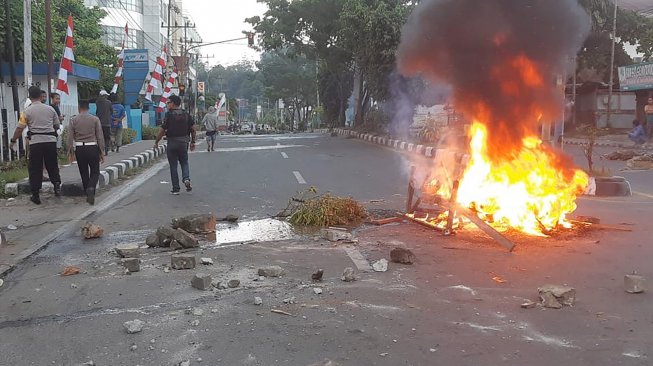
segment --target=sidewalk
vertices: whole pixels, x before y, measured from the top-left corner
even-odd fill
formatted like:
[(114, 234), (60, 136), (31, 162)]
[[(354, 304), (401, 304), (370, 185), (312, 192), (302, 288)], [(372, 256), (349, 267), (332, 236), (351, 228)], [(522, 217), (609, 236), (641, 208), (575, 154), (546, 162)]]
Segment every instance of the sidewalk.
[[(105, 161), (101, 168), (101, 173), (98, 188), (102, 188), (115, 182), (129, 170), (140, 167), (149, 162), (157, 158), (166, 151), (165, 141), (160, 145), (158, 150), (153, 149), (154, 140), (144, 140), (120, 147), (120, 153), (111, 152), (105, 157)], [(80, 196), (84, 195), (78, 168), (76, 163), (60, 166), (60, 173), (62, 181), (62, 195), (67, 196)], [(14, 195), (30, 193), (29, 181), (26, 179), (18, 183), (7, 184), (5, 188), (5, 192)], [(42, 192), (53, 192), (53, 185), (49, 182), (44, 182)]]

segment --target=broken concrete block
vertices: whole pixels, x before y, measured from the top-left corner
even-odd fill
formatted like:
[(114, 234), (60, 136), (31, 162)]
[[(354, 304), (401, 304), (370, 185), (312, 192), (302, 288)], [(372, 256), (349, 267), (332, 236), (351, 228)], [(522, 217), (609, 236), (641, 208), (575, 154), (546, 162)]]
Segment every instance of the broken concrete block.
[(341, 229), (329, 228), (327, 229), (322, 229), (321, 233), (322, 237), (332, 242), (343, 241), (349, 241), (353, 240), (353, 235), (348, 231)]
[(260, 268), (258, 270), (258, 274), (259, 276), (270, 277), (277, 277), (281, 276), (285, 274), (285, 270), (282, 267), (278, 266), (270, 266), (266, 267)]
[(402, 248), (397, 247), (391, 250), (390, 256), (393, 263), (407, 264), (413, 264), (415, 260), (414, 254), (408, 249)]
[(384, 258), (377, 261), (372, 264), (372, 267), (375, 272), (386, 272), (388, 269), (388, 261)]
[(207, 274), (201, 273), (197, 273), (193, 278), (191, 281), (191, 284), (194, 288), (205, 291), (210, 289), (212, 280), (211, 276)]
[(156, 234), (158, 237), (159, 246), (162, 247), (168, 247), (170, 243), (175, 237), (174, 238), (175, 233), (175, 229), (166, 226), (162, 226), (157, 229)]
[(254, 304), (257, 305), (262, 305), (263, 302), (261, 297), (255, 297), (254, 300)]
[(564, 305), (565, 306), (573, 306), (575, 301), (576, 289), (567, 286), (553, 285), (547, 285), (542, 287), (538, 288), (539, 295), (542, 300), (542, 304), (544, 307), (555, 308), (560, 308)]
[(313, 290), (314, 294), (319, 295), (323, 293), (323, 290), (320, 288), (313, 288)]
[(130, 272), (139, 272), (140, 270), (140, 259), (138, 258), (123, 258), (121, 261), (122, 265)]
[(180, 254), (182, 255), (171, 255), (171, 267), (177, 270), (190, 269), (194, 269), (196, 265), (196, 260), (194, 255)]
[(123, 325), (128, 334), (133, 334), (141, 332), (145, 322), (142, 321), (138, 319), (133, 320), (125, 322)]
[(206, 265), (213, 265), (214, 263), (214, 262), (211, 258), (205, 257), (201, 258), (200, 259), (201, 264)]
[(81, 229), (82, 235), (83, 235), (85, 239), (91, 239), (100, 238), (104, 233), (104, 229), (98, 225), (94, 224), (90, 222), (87, 222)]
[(196, 238), (186, 231), (182, 229), (176, 229), (173, 236), (176, 241), (180, 243), (183, 248), (195, 248), (199, 246), (199, 242)]
[(160, 239), (158, 235), (155, 233), (153, 233), (146, 238), (146, 245), (151, 248), (152, 247), (160, 247), (161, 245)]
[(324, 271), (323, 269), (318, 269), (317, 271), (312, 274), (312, 280), (315, 281), (322, 281), (322, 279)]
[(235, 288), (239, 287), (240, 283), (240, 280), (234, 279), (227, 281), (228, 288)]
[(521, 308), (528, 309), (535, 308), (537, 304), (537, 303), (533, 302), (535, 301), (528, 300), (527, 301), (521, 304)]
[(171, 240), (169, 246), (170, 250), (174, 251), (184, 249), (184, 247), (176, 240)]
[(341, 278), (342, 281), (347, 282), (351, 282), (356, 280), (356, 279), (353, 268), (349, 267), (347, 267), (343, 272), (343, 274)]
[(643, 276), (635, 275), (626, 275), (624, 278), (625, 291), (629, 293), (641, 293), (645, 291), (645, 279)]
[(114, 248), (116, 252), (120, 257), (125, 258), (136, 258), (140, 257), (140, 247), (136, 244), (124, 244), (126, 245), (121, 245)]
[(215, 215), (211, 214), (194, 214), (178, 218), (172, 219), (172, 227), (175, 229), (182, 229), (187, 232), (192, 233), (200, 234), (204, 234), (216, 231), (216, 225), (217, 221)]

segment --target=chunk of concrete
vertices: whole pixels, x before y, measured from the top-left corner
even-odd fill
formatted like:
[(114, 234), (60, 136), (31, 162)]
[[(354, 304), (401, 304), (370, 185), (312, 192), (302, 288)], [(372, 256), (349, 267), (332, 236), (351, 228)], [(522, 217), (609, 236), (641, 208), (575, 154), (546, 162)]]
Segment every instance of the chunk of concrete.
[(353, 235), (349, 232), (345, 230), (330, 228), (321, 230), (322, 237), (332, 242), (343, 241), (349, 241), (353, 240)]
[(170, 243), (174, 238), (175, 240), (175, 230), (170, 227), (166, 226), (162, 226), (157, 229), (156, 234), (158, 236), (159, 240), (159, 246), (164, 247), (168, 247)]
[(159, 235), (158, 235), (155, 233), (153, 233), (146, 238), (146, 245), (151, 248), (154, 247), (158, 247), (162, 246), (161, 243)]
[(138, 319), (133, 320), (125, 322), (123, 325), (125, 329), (128, 334), (133, 334), (141, 332), (145, 323), (145, 322), (142, 321)]
[(259, 268), (258, 270), (258, 274), (259, 276), (270, 277), (279, 277), (285, 274), (285, 270), (282, 267), (278, 266), (269, 266), (267, 267)]
[(184, 249), (184, 247), (176, 240), (171, 240), (169, 246), (170, 250), (174, 251)]
[(403, 248), (398, 247), (391, 250), (391, 254), (390, 252), (391, 262), (396, 263), (405, 264), (409, 265), (414, 263), (415, 259), (414, 254), (410, 250)]
[(200, 258), (200, 260), (201, 264), (206, 265), (213, 265), (214, 263), (213, 259), (212, 258), (204, 257), (202, 258)]
[(204, 291), (211, 289), (211, 285), (212, 279), (210, 275), (202, 273), (198, 273), (192, 278), (191, 283), (192, 287)]
[(227, 282), (228, 287), (231, 288), (236, 288), (240, 286), (240, 280), (236, 279), (232, 279)]
[(83, 235), (85, 239), (94, 239), (102, 237), (104, 233), (104, 229), (98, 225), (95, 224), (90, 222), (87, 222), (81, 229), (82, 235)]
[(388, 261), (385, 259), (383, 258), (377, 261), (372, 264), (372, 267), (375, 272), (386, 272), (388, 269)]
[(347, 267), (343, 272), (343, 274), (341, 278), (342, 281), (347, 282), (352, 282), (356, 280), (356, 279), (353, 268), (349, 267)]
[(311, 277), (313, 281), (322, 281), (323, 273), (324, 275), (324, 271), (323, 269), (319, 269), (313, 273)]
[(629, 293), (641, 293), (645, 291), (645, 277), (638, 275), (626, 275), (624, 278), (625, 291)]
[(194, 255), (181, 254), (179, 255), (171, 255), (171, 268), (178, 270), (190, 269), (194, 269), (196, 265), (196, 259)]
[(121, 261), (122, 265), (130, 272), (139, 272), (140, 270), (140, 259), (138, 258), (123, 258)]
[(186, 231), (182, 229), (176, 229), (174, 233), (173, 238), (184, 248), (195, 248), (199, 246), (199, 241), (192, 235)]
[(138, 244), (123, 244), (125, 245), (121, 245), (114, 248), (116, 252), (120, 257), (125, 258), (139, 258), (140, 256), (140, 248)]
[(254, 304), (258, 306), (258, 305), (262, 305), (263, 302), (261, 297), (255, 297), (254, 300)]
[(542, 304), (544, 307), (555, 308), (560, 308), (563, 306), (573, 306), (575, 301), (576, 291), (574, 288), (568, 286), (554, 285), (546, 285), (538, 288), (538, 292), (542, 300)]
[(172, 220), (172, 227), (175, 229), (182, 229), (189, 233), (204, 234), (216, 231), (216, 225), (217, 221), (215, 215), (211, 214), (192, 214), (194, 215), (183, 216), (185, 217), (176, 218)]

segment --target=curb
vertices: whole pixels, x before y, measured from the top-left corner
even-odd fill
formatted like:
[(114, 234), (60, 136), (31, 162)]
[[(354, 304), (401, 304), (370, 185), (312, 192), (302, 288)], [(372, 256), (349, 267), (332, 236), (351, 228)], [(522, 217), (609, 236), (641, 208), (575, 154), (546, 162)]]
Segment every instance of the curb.
[[(166, 153), (168, 145), (162, 144), (157, 149), (151, 148), (144, 151), (129, 158), (105, 167), (105, 169), (100, 171), (100, 178), (98, 182), (98, 189), (111, 185), (126, 174), (125, 173), (133, 169), (138, 168), (148, 163), (157, 159)], [(82, 196), (85, 194), (80, 182), (64, 182), (61, 186), (61, 192), (63, 196)], [(5, 193), (14, 195), (31, 193), (28, 181), (18, 183), (9, 183), (5, 185)], [(41, 192), (46, 193), (53, 193), (53, 184), (49, 182), (44, 182)]]
[[(426, 145), (417, 145), (403, 141), (390, 139), (369, 134), (361, 133), (351, 130), (337, 128), (333, 130), (337, 135), (355, 138), (394, 149), (399, 151), (408, 152), (417, 155), (433, 159), (448, 153), (445, 149), (438, 149), (434, 147)], [(590, 177), (590, 183), (583, 195), (588, 196), (632, 196), (632, 192), (630, 184), (624, 177), (600, 178)], [(624, 147), (621, 143), (597, 143), (597, 146)], [(565, 140), (566, 143), (573, 144), (584, 144), (585, 140)]]

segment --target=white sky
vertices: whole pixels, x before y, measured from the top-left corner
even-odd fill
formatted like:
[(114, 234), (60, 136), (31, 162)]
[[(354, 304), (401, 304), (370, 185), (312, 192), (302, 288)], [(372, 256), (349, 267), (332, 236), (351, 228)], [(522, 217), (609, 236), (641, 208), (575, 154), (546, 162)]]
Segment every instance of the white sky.
[[(263, 14), (268, 8), (254, 0), (183, 0), (183, 11), (194, 20), (198, 32), (205, 43), (245, 37), (241, 31), (252, 30), (251, 24), (245, 23), (245, 18)], [(208, 61), (211, 66), (219, 64), (225, 65), (231, 65), (243, 59), (256, 60), (260, 59), (260, 54), (247, 46), (247, 40), (242, 40), (229, 43), (202, 47), (201, 52), (203, 56), (216, 56)]]

